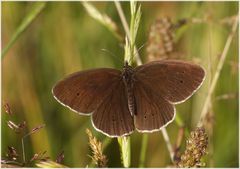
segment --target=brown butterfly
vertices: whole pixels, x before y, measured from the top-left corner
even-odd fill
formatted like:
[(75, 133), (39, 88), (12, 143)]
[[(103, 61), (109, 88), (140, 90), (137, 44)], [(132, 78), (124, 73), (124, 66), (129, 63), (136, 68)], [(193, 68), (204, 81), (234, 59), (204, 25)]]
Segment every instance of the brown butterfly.
[(189, 98), (201, 85), (205, 77), (205, 72), (203, 68), (198, 65), (186, 62), (174, 60), (162, 60), (160, 61), (155, 61), (133, 68), (132, 68), (126, 61), (122, 71), (110, 68), (101, 68), (77, 72), (70, 75), (57, 83), (53, 88), (52, 92), (57, 101), (74, 111), (83, 115), (92, 115), (92, 123), (95, 128), (106, 135), (112, 137), (117, 137), (127, 135), (133, 132), (135, 128), (140, 132), (152, 132), (157, 131), (164, 127), (174, 120), (175, 113), (175, 109), (174, 105), (182, 102)]

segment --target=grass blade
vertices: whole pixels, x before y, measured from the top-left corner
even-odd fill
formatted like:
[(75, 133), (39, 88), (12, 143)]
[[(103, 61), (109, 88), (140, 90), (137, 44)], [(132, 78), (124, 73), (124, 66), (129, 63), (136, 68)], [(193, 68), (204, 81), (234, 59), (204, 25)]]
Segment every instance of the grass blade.
[(120, 34), (116, 24), (108, 15), (100, 13), (93, 5), (90, 4), (92, 3), (86, 2), (82, 2), (82, 4), (90, 16), (99, 22), (112, 32), (115, 37), (120, 41), (123, 41), (122, 35)]
[(21, 35), (28, 27), (32, 22), (39, 14), (44, 8), (46, 4), (46, 2), (40, 2), (38, 3), (33, 4), (35, 5), (31, 12), (24, 18), (22, 22), (16, 30), (12, 36), (10, 40), (2, 51), (1, 56), (2, 60), (8, 51), (16, 41)]

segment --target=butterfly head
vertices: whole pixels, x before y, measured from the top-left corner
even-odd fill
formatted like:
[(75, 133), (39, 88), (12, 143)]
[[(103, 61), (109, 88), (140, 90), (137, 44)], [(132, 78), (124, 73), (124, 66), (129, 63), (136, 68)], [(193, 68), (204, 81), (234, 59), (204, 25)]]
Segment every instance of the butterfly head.
[(123, 69), (125, 70), (126, 69), (131, 69), (132, 71), (132, 67), (129, 65), (128, 61), (124, 61), (124, 65)]
[(124, 63), (124, 68), (129, 66), (128, 61), (125, 60)]

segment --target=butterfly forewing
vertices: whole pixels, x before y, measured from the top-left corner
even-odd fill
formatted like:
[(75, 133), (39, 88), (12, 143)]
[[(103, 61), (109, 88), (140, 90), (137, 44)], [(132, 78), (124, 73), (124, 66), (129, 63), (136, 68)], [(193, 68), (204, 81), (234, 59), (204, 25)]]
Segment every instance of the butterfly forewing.
[(135, 126), (138, 131), (143, 132), (151, 132), (159, 130), (164, 126), (165, 126), (170, 122), (172, 121), (175, 115), (175, 110), (173, 105), (172, 105), (162, 97), (156, 94), (152, 89), (140, 82), (139, 82), (135, 84), (134, 85), (134, 92), (136, 104), (136, 114), (134, 117)]
[(52, 91), (54, 96), (59, 102), (73, 110), (77, 112), (85, 114), (89, 114), (93, 112), (98, 106), (112, 91), (114, 87), (121, 77), (121, 71), (116, 69), (104, 68), (100, 68), (98, 69), (89, 70), (73, 73), (73, 74), (58, 82), (54, 87)]
[(151, 90), (155, 92), (166, 100), (174, 104), (180, 103), (190, 97), (200, 86), (205, 76), (204, 70), (200, 66), (186, 62), (174, 60), (165, 60), (161, 61), (156, 61), (145, 64), (136, 68), (135, 69), (134, 80), (139, 81), (150, 88)]
[(133, 117), (131, 115), (128, 109), (128, 103), (125, 90), (123, 81), (121, 79), (118, 83), (114, 84), (114, 86), (111, 92), (110, 93), (98, 107), (94, 112), (92, 116), (92, 121), (94, 126), (99, 130), (107, 135), (111, 137), (114, 137), (126, 135), (130, 134), (134, 129)]

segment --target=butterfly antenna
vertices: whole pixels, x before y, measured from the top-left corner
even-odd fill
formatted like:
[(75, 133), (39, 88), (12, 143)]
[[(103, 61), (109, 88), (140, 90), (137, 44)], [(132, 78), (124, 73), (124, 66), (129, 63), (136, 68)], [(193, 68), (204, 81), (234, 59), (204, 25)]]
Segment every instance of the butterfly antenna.
[[(135, 51), (134, 56), (135, 58), (138, 52), (139, 54), (139, 52), (147, 43), (146, 41), (144, 44), (139, 47), (137, 51)], [(132, 59), (132, 58), (131, 57), (131, 59)], [(131, 61), (132, 63), (132, 60)]]
[(122, 60), (118, 59), (120, 58), (118, 57), (113, 53), (110, 51), (106, 49), (102, 49), (100, 50), (109, 54), (122, 63)]
[(149, 42), (146, 42), (142, 45), (141, 45), (137, 51), (138, 52)]

